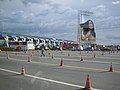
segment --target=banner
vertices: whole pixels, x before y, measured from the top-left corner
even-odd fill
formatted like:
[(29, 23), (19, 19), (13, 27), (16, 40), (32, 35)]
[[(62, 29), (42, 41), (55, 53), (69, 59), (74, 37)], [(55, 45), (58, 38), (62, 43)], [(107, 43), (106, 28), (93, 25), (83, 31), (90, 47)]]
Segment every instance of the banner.
[(80, 29), (81, 35), (80, 39), (81, 37), (81, 41), (96, 41), (96, 34), (94, 30), (94, 25), (92, 21), (93, 20), (88, 20), (88, 21), (82, 24), (80, 24)]

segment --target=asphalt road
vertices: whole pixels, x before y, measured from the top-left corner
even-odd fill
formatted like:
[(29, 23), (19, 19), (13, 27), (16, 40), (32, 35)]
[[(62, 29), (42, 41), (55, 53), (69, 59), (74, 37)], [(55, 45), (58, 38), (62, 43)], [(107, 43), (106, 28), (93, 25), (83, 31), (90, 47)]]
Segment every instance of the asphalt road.
[[(40, 57), (40, 51), (35, 51), (33, 52), (0, 52), (0, 90), (84, 90), (86, 80), (86, 76), (90, 74), (91, 85), (92, 83), (92, 88), (102, 90), (120, 90), (120, 85), (119, 87), (120, 79), (120, 54), (119, 52), (111, 53), (106, 52), (103, 56), (101, 51), (97, 52), (98, 51), (92, 52), (80, 52), (82, 53), (75, 51), (48, 51), (44, 52), (46, 56), (44, 57)], [(22, 66), (26, 67), (25, 68), (26, 74), (25, 76), (21, 75), (20, 76)], [(109, 69), (112, 61), (113, 71), (114, 72), (109, 72)], [(61, 58), (63, 61), (63, 66), (60, 66)], [(28, 62), (28, 57), (31, 56), (31, 62)], [(80, 60), (82, 55), (83, 61)], [(9, 56), (9, 59), (7, 59), (7, 56)], [(95, 59), (94, 56), (94, 52), (95, 54)]]

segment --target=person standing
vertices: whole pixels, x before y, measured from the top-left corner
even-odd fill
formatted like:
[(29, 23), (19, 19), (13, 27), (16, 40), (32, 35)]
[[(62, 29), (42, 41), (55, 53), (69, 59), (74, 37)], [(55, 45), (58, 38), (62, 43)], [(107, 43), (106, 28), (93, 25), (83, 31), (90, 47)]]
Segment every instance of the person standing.
[(46, 55), (44, 53), (44, 48), (42, 48), (41, 51), (41, 57)]

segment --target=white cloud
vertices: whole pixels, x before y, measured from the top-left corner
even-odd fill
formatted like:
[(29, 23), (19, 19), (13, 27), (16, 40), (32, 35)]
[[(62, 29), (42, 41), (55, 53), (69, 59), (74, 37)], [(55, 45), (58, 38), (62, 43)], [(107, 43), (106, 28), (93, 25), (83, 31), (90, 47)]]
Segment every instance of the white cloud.
[(84, 1), (84, 0), (80, 0), (82, 4)]
[[(59, 33), (58, 37), (62, 33), (64, 37), (65, 36), (64, 33), (69, 33), (73, 32), (76, 33), (77, 27), (77, 10), (71, 9), (73, 8), (68, 7), (61, 3), (57, 2), (55, 1), (57, 0), (21, 0), (21, 3), (23, 3), (24, 7), (23, 6), (21, 10), (12, 11), (11, 9), (11, 13), (7, 14), (9, 20), (8, 25), (12, 25), (9, 23), (14, 23), (12, 27), (10, 26), (8, 26), (9, 28), (14, 30), (14, 29), (18, 28), (23, 30), (23, 32), (26, 32), (28, 30), (32, 30), (30, 31), (27, 33), (29, 34), (30, 32), (33, 33), (33, 31), (35, 31), (39, 30), (39, 33), (35, 33), (35, 35), (38, 34), (38, 36), (41, 32), (45, 33), (42, 35), (46, 35), (53, 36), (53, 35), (55, 32), (55, 31)], [(10, 1), (9, 6), (10, 6), (13, 2), (15, 5), (14, 0), (12, 2), (12, 3)], [(53, 32), (49, 34), (48, 34), (45, 32)], [(76, 38), (76, 34), (72, 36), (75, 36)], [(62, 31), (60, 32), (57, 31)], [(16, 26), (15, 24), (16, 22)], [(33, 30), (31, 29), (35, 29)]]
[(91, 8), (90, 12), (91, 10), (94, 14), (95, 19), (99, 20), (104, 19), (109, 16), (108, 9), (105, 5), (99, 5), (97, 6), (93, 8)]
[[(97, 42), (102, 43), (111, 44), (111, 40), (114, 44), (116, 41), (119, 43), (118, 39), (115, 38), (116, 34), (117, 35), (119, 36), (119, 32), (120, 26), (119, 27), (120, 23), (120, 16), (112, 16), (110, 12), (109, 14), (109, 8), (107, 6), (103, 5), (98, 5), (100, 6), (97, 6), (91, 9), (92, 13), (93, 11), (94, 13), (95, 18), (94, 16), (95, 22), (95, 29), (97, 36), (96, 34), (97, 38)], [(112, 38), (109, 38), (110, 37)]]
[(115, 5), (120, 3), (120, 1), (115, 1), (111, 3)]
[[(12, 31), (10, 32), (14, 31), (17, 33), (23, 32), (23, 35), (26, 31), (29, 36), (29, 34), (33, 35), (50, 37), (61, 38), (73, 39), (76, 40), (77, 32), (77, 10), (75, 10), (71, 8), (73, 3), (76, 5), (78, 1), (85, 4), (85, 5), (89, 5), (87, 6), (82, 5), (86, 8), (90, 5), (91, 8), (93, 6), (87, 2), (86, 4), (85, 0), (10, 0), (2, 0), (4, 1), (0, 2), (0, 17), (3, 19), (7, 19), (7, 21), (3, 23), (6, 25), (10, 25), (7, 27)], [(95, 4), (99, 6), (97, 6), (92, 8), (90, 11), (94, 12), (94, 16), (96, 23), (95, 21), (95, 26), (97, 26), (96, 32), (97, 36), (97, 40), (102, 41), (106, 40), (105, 43), (108, 39), (109, 42), (108, 38), (106, 38), (106, 35), (112, 33), (118, 34), (119, 37), (119, 30), (115, 29), (114, 31), (116, 32), (112, 32), (112, 30), (108, 33), (107, 30), (104, 29), (104, 26), (106, 26), (105, 28), (111, 27), (111, 24), (115, 25), (118, 23), (120, 23), (120, 18), (112, 17), (109, 16), (112, 15), (108, 12), (111, 11), (112, 13), (112, 10), (109, 10), (109, 7), (105, 5), (98, 3), (100, 4)], [(114, 4), (118, 4), (119, 2), (120, 1), (116, 1), (112, 3)], [(102, 28), (102, 29), (99, 28), (103, 27)], [(77, 8), (80, 9), (82, 8)], [(111, 28), (113, 29), (115, 28)], [(89, 8), (88, 9), (89, 11)]]
[(110, 16), (110, 17), (99, 20), (96, 20), (98, 21), (94, 24), (96, 24), (96, 27), (97, 39), (99, 43), (101, 40), (101, 43), (111, 44), (111, 42), (114, 43), (120, 43), (120, 41), (118, 39), (119, 35), (120, 36), (119, 32), (120, 26), (120, 17), (116, 17)]

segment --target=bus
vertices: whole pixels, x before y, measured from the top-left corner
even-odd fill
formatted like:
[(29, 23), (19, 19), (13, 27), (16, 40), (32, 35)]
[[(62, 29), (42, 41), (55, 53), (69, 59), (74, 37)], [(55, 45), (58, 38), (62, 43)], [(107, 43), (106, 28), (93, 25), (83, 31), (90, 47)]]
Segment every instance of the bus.
[(35, 47), (33, 43), (34, 42), (29, 41), (25, 42), (20, 42), (16, 41), (18, 42), (15, 41), (13, 42), (9, 42), (9, 46), (12, 48), (14, 48), (16, 50), (20, 51), (33, 50), (35, 49)]

